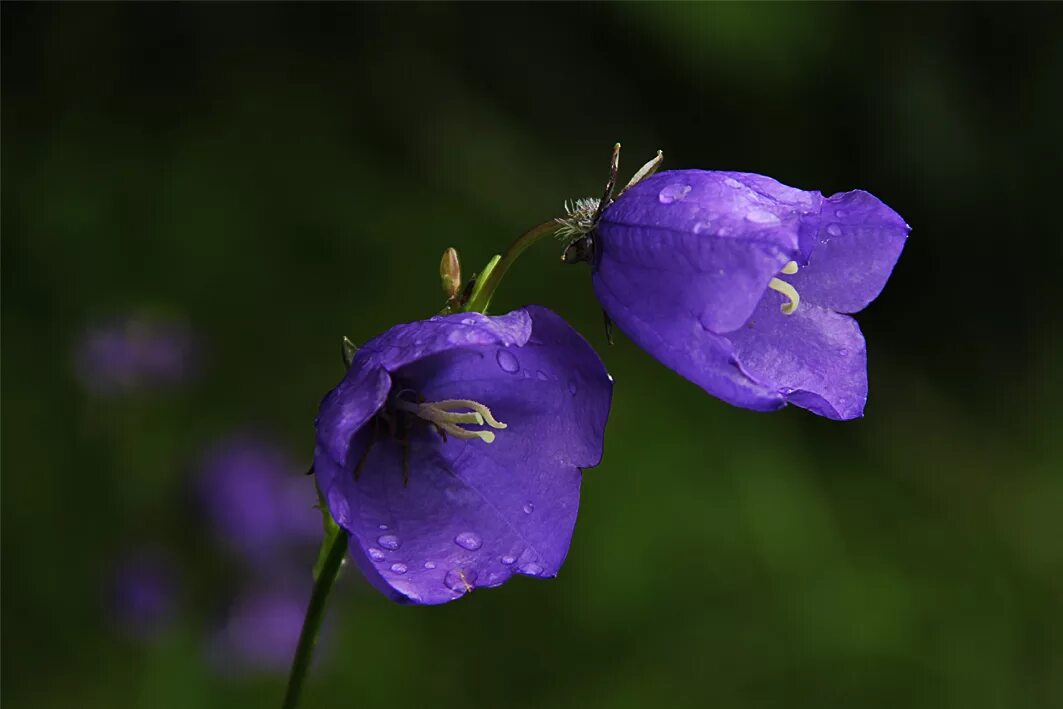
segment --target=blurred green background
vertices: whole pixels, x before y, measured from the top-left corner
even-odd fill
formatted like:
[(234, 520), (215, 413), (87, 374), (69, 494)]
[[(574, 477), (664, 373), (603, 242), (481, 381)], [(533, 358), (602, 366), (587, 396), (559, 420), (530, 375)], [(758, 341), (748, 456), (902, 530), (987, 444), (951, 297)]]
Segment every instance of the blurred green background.
[[(3, 4), (2, 406), (2, 693), (8, 707), (259, 707), (279, 704), (283, 675), (218, 672), (203, 649), (241, 573), (215, 551), (189, 501), (189, 479), (206, 446), (251, 427), (290, 452), (295, 477), (310, 460), (316, 404), (341, 376), (339, 337), (363, 341), (396, 322), (426, 317), (440, 307), (436, 267), (443, 247), (457, 246), (470, 273), (524, 229), (559, 212), (563, 199), (600, 193), (611, 143), (622, 140), (624, 176), (661, 148), (668, 167), (747, 170), (827, 193), (862, 187), (881, 197), (913, 225), (909, 244), (884, 295), (858, 318), (869, 342), (871, 394), (865, 420), (840, 425), (792, 408), (769, 416), (732, 408), (698, 391), (620, 337), (608, 347), (586, 269), (559, 265), (559, 244), (540, 245), (517, 264), (495, 301), (497, 312), (533, 301), (558, 310), (598, 347), (617, 382), (604, 462), (585, 476), (581, 514), (566, 567), (554, 582), (524, 578), (440, 608), (400, 608), (351, 577), (337, 588), (329, 618), (329, 644), (309, 684), (304, 706), (1063, 707), (1063, 474), (1059, 319), (1063, 9), (1059, 5), (849, 4), (393, 5)], [(133, 312), (179, 319), (197, 334), (200, 374), (181, 387), (121, 396), (94, 396), (76, 378), (73, 358), (92, 323)], [(175, 620), (159, 635), (137, 639), (118, 631), (105, 599), (116, 558), (143, 544), (168, 551), (179, 583)]]

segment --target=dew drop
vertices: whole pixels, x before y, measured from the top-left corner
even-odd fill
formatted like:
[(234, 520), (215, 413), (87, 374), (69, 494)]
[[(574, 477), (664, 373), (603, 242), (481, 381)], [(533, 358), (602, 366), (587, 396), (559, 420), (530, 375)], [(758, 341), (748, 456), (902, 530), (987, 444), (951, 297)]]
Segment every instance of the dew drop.
[(529, 502), (524, 504), (522, 508), (525, 514), (531, 514), (535, 509), (534, 503)]
[(747, 213), (746, 220), (757, 224), (765, 224), (767, 225), (780, 223), (780, 219), (774, 214), (766, 210), (758, 209), (753, 209)]
[(470, 551), (475, 551), (482, 547), (483, 542), (480, 536), (473, 532), (462, 532), (455, 537), (454, 542), (459, 546)]
[(397, 550), (401, 545), (401, 540), (396, 535), (390, 534), (383, 535), (378, 538), (378, 544), (385, 549), (390, 550)]
[(740, 189), (743, 187), (742, 183), (733, 178), (729, 177), (724, 179), (724, 183), (725, 185), (734, 189)]
[(543, 370), (539, 370), (535, 373), (537, 378), (542, 381), (548, 381), (549, 377)]
[(733, 230), (729, 227), (722, 227), (716, 231), (716, 236), (728, 236), (732, 234)]
[(835, 237), (840, 236), (842, 232), (840, 228), (837, 224), (830, 224), (826, 230), (828, 234)]
[(496, 359), (498, 364), (501, 369), (508, 373), (516, 373), (519, 369), (520, 365), (515, 355), (505, 349), (501, 349), (497, 351)]
[(502, 564), (507, 566), (511, 565), (516, 562), (516, 557), (510, 555), (502, 556), (500, 560)]
[(691, 190), (691, 186), (675, 183), (665, 187), (659, 192), (658, 199), (661, 204), (669, 204), (684, 199)]
[(838, 354), (843, 357), (845, 357), (849, 355), (849, 351), (843, 348), (838, 350)]
[(576, 396), (578, 389), (578, 385), (575, 379), (570, 379), (568, 382), (568, 389), (571, 395)]
[(400, 562), (392, 564), (391, 571), (397, 574), (405, 574), (408, 569), (406, 565)]
[(372, 561), (378, 562), (383, 561), (385, 557), (384, 553), (380, 550), (376, 548), (369, 548), (367, 552)]
[(543, 571), (543, 567), (533, 561), (520, 567), (521, 573), (532, 576), (539, 576)]
[(694, 224), (692, 230), (695, 235), (699, 234), (712, 228), (712, 223), (709, 221), (699, 221)]
[(836, 211), (836, 216), (840, 218), (844, 218), (847, 214), (845, 210), (840, 209)]
[(378, 527), (379, 530), (386, 530), (389, 528), (387, 524), (379, 524)]
[(471, 318), (463, 318), (460, 322), (464, 325), (475, 325), (477, 321), (475, 319)]
[(448, 571), (444, 578), (444, 584), (453, 591), (460, 593), (464, 593), (472, 589), (477, 578), (477, 574), (475, 570), (469, 569), (453, 569)]
[(423, 565), (425, 569), (431, 570), (436, 568), (436, 566), (435, 562), (431, 561), (425, 561)]

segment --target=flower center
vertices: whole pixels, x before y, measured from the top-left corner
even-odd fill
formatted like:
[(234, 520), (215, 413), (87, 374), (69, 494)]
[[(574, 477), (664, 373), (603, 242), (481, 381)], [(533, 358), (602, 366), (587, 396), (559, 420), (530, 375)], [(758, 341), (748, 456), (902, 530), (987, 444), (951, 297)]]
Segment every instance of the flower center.
[[(790, 284), (778, 278), (773, 277), (769, 282), (768, 287), (782, 294), (788, 298), (788, 302), (782, 304), (780, 310), (785, 315), (792, 315), (797, 308), (800, 302), (800, 296), (796, 289)], [(781, 274), (790, 275), (795, 274), (798, 270), (798, 264), (794, 261), (790, 261), (780, 271)]]
[(460, 399), (451, 399), (434, 402), (412, 402), (397, 396), (394, 404), (395, 408), (410, 413), (432, 424), (445, 436), (449, 435), (459, 439), (469, 439), (478, 438), (488, 444), (494, 442), (495, 434), (489, 430), (471, 430), (461, 425), (481, 426), (486, 425), (496, 429), (505, 429), (507, 425), (496, 420), (488, 407), (476, 401)]

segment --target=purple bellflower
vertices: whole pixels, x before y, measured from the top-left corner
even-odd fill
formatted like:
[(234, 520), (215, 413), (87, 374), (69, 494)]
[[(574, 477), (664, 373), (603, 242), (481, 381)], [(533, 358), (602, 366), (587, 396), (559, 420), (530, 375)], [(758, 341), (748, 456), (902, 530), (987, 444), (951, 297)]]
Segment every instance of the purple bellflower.
[(865, 339), (851, 314), (864, 309), (882, 290), (904, 246), (910, 228), (899, 215), (869, 193), (858, 190), (825, 197), (819, 192), (794, 189), (765, 176), (747, 173), (685, 170), (659, 173), (632, 186), (602, 211), (589, 247), (594, 289), (607, 315), (640, 347), (690, 381), (731, 404), (759, 411), (775, 410), (790, 403), (835, 420), (861, 417), (867, 396)]
[(217, 443), (204, 454), (197, 482), (197, 499), (214, 535), (223, 545), (247, 562), (260, 569), (275, 567), (281, 557), (303, 558), (320, 539), (322, 528), (320, 513), (315, 509), (316, 497), (311, 482), (278, 446), (259, 436), (239, 433)]
[(158, 635), (167, 628), (174, 617), (177, 603), (177, 584), (171, 558), (155, 549), (138, 549), (123, 559), (114, 571), (109, 590), (109, 604), (112, 616), (117, 625), (125, 634), (141, 639), (146, 639)]
[(304, 589), (299, 591), (282, 582), (239, 596), (229, 611), (224, 622), (211, 639), (207, 649), (208, 660), (220, 673), (235, 676), (262, 673), (282, 673), (288, 668), (299, 639), (308, 592)]
[(611, 398), (611, 380), (598, 356), (581, 336), (553, 312), (535, 305), (500, 316), (460, 313), (396, 326), (366, 344), (357, 352), (342, 382), (324, 398), (317, 421), (315, 469), (319, 486), (335, 521), (350, 534), (349, 552), (371, 584), (397, 602), (435, 605), (453, 600), (476, 588), (499, 586), (515, 573), (538, 577), (555, 577), (567, 554), (577, 514), (582, 468), (597, 466), (602, 454), (603, 436)]
[(194, 374), (197, 364), (197, 344), (191, 331), (180, 322), (135, 316), (131, 316), (94, 326), (85, 334), (76, 351), (75, 362), (77, 376), (85, 389), (93, 394), (107, 396), (126, 394), (133, 391), (167, 387), (183, 383)]

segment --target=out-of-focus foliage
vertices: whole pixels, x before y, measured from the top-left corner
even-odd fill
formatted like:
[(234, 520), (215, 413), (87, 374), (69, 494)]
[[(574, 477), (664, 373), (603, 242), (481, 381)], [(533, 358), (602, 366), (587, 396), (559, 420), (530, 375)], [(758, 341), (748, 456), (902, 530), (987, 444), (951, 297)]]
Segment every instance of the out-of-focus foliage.
[[(195, 468), (204, 451), (235, 430), (255, 427), (308, 465), (317, 401), (341, 377), (340, 337), (362, 341), (396, 322), (430, 315), (441, 307), (437, 266), (443, 247), (458, 246), (468, 275), (523, 229), (560, 212), (563, 199), (600, 193), (611, 143), (622, 139), (625, 175), (662, 147), (667, 166), (757, 171), (802, 188), (872, 190), (911, 222), (913, 235), (886, 292), (859, 318), (870, 343), (871, 397), (865, 420), (839, 425), (794, 409), (767, 416), (730, 408), (682, 381), (623, 339), (608, 347), (585, 269), (559, 265), (560, 247), (540, 246), (519, 262), (494, 301), (497, 311), (534, 301), (561, 312), (598, 347), (617, 381), (604, 463), (586, 474), (581, 515), (567, 565), (556, 582), (522, 579), (438, 609), (393, 606), (348, 572), (333, 599), (327, 647), (308, 686), (307, 706), (675, 706), (1050, 707), (1063, 705), (1063, 493), (1059, 400), (1060, 128), (1063, 123), (1063, 13), (1058, 6), (801, 4), (415, 5), (3, 4), (2, 460), (3, 701), (16, 707), (256, 707), (278, 703), (284, 678), (272, 672), (220, 672), (212, 639), (256, 580), (217, 547), (194, 503)], [(78, 347), (91, 324), (146, 311), (187, 323), (197, 336), (197, 375), (180, 386), (102, 397), (78, 383)], [(180, 585), (166, 630), (149, 638), (124, 634), (109, 609), (111, 579), (125, 556), (144, 546), (164, 550)]]

